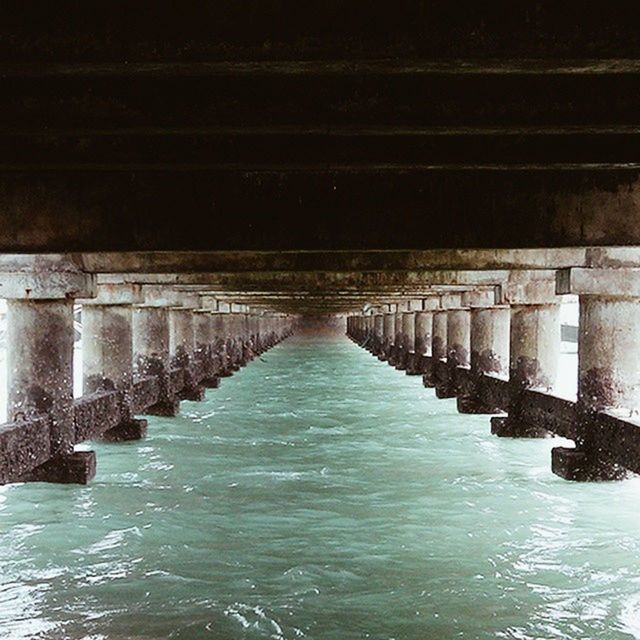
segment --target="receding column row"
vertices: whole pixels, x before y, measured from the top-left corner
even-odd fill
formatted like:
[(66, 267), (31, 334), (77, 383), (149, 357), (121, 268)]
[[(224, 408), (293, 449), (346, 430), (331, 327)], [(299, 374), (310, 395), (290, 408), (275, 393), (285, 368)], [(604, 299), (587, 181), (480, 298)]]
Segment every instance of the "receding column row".
[[(507, 414), (491, 418), (491, 427), (494, 434), (505, 437), (542, 437), (548, 435), (547, 424), (533, 419), (530, 411), (525, 411), (526, 391), (533, 389), (550, 394), (556, 380), (560, 347), (560, 300), (546, 280), (542, 286), (490, 287), (432, 293), (422, 299), (422, 309), (399, 312), (387, 305), (369, 310), (370, 320), (363, 314), (348, 319), (348, 334), (360, 344), (365, 344), (374, 355), (411, 375), (422, 374), (424, 386), (434, 387), (438, 398), (456, 398), (458, 410), (463, 413)], [(501, 382), (496, 385), (486, 385), (487, 378)]]
[[(422, 374), (425, 387), (434, 387), (439, 398), (456, 397), (460, 413), (507, 413), (491, 418), (492, 433), (504, 437), (540, 437), (548, 435), (550, 430), (575, 440), (575, 448), (557, 447), (552, 450), (552, 469), (556, 474), (571, 480), (601, 480), (623, 478), (629, 469), (640, 473), (640, 443), (634, 416), (640, 412), (640, 328), (636, 312), (640, 310), (640, 267), (620, 265), (617, 259), (610, 264), (559, 270), (554, 282), (542, 273), (530, 280), (518, 273), (500, 286), (500, 299), (492, 300), (489, 292), (475, 290), (433, 293), (423, 299), (422, 309), (399, 312), (402, 302), (371, 309), (367, 317), (363, 314), (349, 318), (347, 333), (357, 342), (366, 346), (377, 357), (410, 374)], [(578, 382), (576, 403), (552, 396), (557, 377), (561, 339), (559, 299), (556, 294), (573, 294), (579, 297), (578, 362)], [(601, 251), (593, 251), (594, 261), (607, 263)]]
[[(134, 418), (135, 413), (175, 416), (181, 399), (202, 400), (204, 387), (217, 387), (219, 377), (238, 369), (292, 332), (292, 319), (284, 314), (253, 313), (244, 308), (228, 312), (199, 308), (199, 297), (165, 289), (164, 294), (131, 284), (97, 286), (94, 277), (83, 272), (71, 259), (36, 260), (37, 270), (20, 265), (5, 265), (0, 276), (7, 301), (8, 424), (12, 427), (4, 433), (21, 456), (17, 460), (6, 454), (0, 462), (1, 477), (12, 477), (11, 469), (29, 469), (18, 479), (31, 481), (86, 482), (95, 474), (95, 453), (73, 451), (78, 439), (77, 411), (94, 406), (97, 421), (105, 419), (95, 408), (109, 408), (112, 413), (105, 422), (105, 428), (95, 424), (91, 435), (110, 442), (144, 437), (147, 421)], [(74, 302), (81, 304), (82, 330), (83, 398), (73, 401)], [(136, 397), (136, 390), (146, 378), (153, 393), (153, 405)], [(29, 458), (46, 461), (31, 469)], [(32, 438), (33, 442), (16, 442), (21, 438)]]

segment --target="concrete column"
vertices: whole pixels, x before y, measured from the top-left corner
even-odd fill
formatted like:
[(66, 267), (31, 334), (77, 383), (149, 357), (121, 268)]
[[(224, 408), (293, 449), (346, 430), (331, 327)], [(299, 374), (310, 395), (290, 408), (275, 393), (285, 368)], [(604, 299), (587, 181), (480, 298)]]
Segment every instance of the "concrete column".
[(394, 325), (394, 334), (392, 340), (391, 352), (388, 361), (390, 365), (394, 367), (402, 361), (402, 345), (403, 341), (402, 332), (402, 327), (403, 311), (396, 311)]
[(227, 338), (225, 320), (226, 313), (217, 311), (212, 314), (212, 352), (214, 360), (214, 366), (217, 366), (217, 375), (220, 377), (227, 377), (232, 375), (230, 361), (230, 357), (227, 348)]
[(521, 416), (522, 391), (531, 388), (548, 392), (552, 391), (557, 375), (560, 346), (560, 324), (559, 303), (549, 304), (511, 304), (510, 317), (510, 362), (509, 375), (510, 399), (509, 414), (507, 418), (491, 418), (492, 433), (504, 437), (544, 437), (548, 435), (547, 431), (538, 425), (529, 423)]
[(7, 304), (7, 345), (8, 401), (7, 410), (9, 422), (42, 415), (50, 415), (50, 446), (52, 456), (67, 456), (73, 453), (75, 438), (73, 422), (73, 352), (74, 338), (73, 315), (73, 300), (9, 300)]
[(3, 295), (7, 297), (7, 412), (10, 423), (24, 421), (26, 425), (32, 417), (48, 418), (48, 443), (42, 443), (43, 450), (48, 446), (52, 458), (21, 478), (22, 481), (38, 481), (85, 484), (95, 475), (96, 461), (95, 452), (74, 452), (75, 438), (73, 403), (74, 297), (95, 295), (95, 279), (81, 271), (72, 257), (63, 255), (39, 256), (3, 256), (0, 274)]
[(443, 309), (434, 311), (432, 321), (432, 341), (431, 350), (433, 359), (438, 360), (446, 360), (447, 354), (447, 311)]
[(383, 332), (383, 344), (381, 353), (378, 358), (383, 361), (388, 361), (391, 354), (393, 343), (395, 336), (396, 314), (391, 312), (384, 313)]
[(470, 338), (471, 314), (469, 308), (458, 308), (447, 310), (447, 361), (451, 367), (470, 367)]
[(212, 323), (211, 312), (205, 309), (199, 309), (194, 311), (194, 328), (195, 350), (194, 354), (195, 366), (200, 372), (200, 384), (207, 388), (217, 388), (219, 384), (219, 380), (216, 374), (216, 370), (214, 366), (212, 350)]
[(147, 421), (133, 418), (133, 350), (132, 327), (132, 308), (130, 304), (83, 304), (82, 311), (83, 394), (115, 390), (119, 393), (121, 421), (119, 425), (103, 433), (101, 439), (112, 442), (135, 440), (144, 438), (147, 428)]
[(457, 308), (449, 308), (446, 312), (446, 369), (440, 366), (437, 371), (435, 381), (436, 397), (441, 398), (456, 397), (458, 388), (456, 371), (458, 367), (468, 368), (470, 364), (470, 308)]
[(432, 327), (431, 356), (429, 370), (424, 373), (423, 378), (423, 383), (425, 387), (435, 387), (436, 383), (436, 372), (440, 366), (439, 363), (446, 360), (447, 348), (447, 311), (443, 309), (438, 309), (433, 312), (432, 321)]
[(366, 334), (364, 347), (371, 353), (373, 349), (374, 339), (374, 317), (373, 313), (368, 313), (365, 317), (365, 334)]
[(203, 401), (204, 397), (204, 389), (198, 382), (194, 365), (195, 347), (195, 329), (193, 308), (181, 307), (169, 307), (169, 315), (170, 331), (169, 336), (170, 348), (171, 368), (182, 368), (184, 372), (184, 386), (179, 394), (181, 400)]
[(500, 306), (471, 308), (471, 331), (470, 335), (471, 349), (471, 370), (479, 374), (485, 374), (507, 378), (509, 369), (509, 344), (510, 308), (505, 305)]
[(508, 306), (492, 306), (471, 308), (470, 336), (471, 352), (471, 376), (463, 389), (459, 389), (458, 398), (458, 410), (462, 413), (476, 413), (493, 414), (501, 412), (501, 408), (483, 393), (482, 376), (487, 375), (506, 378), (508, 374), (510, 310)]
[[(576, 449), (557, 447), (552, 450), (552, 471), (565, 479), (581, 481), (621, 479), (627, 475), (626, 469), (614, 460), (609, 452), (613, 447), (610, 434), (603, 433), (599, 422), (602, 411), (624, 419), (640, 412), (640, 324), (637, 319), (640, 308), (640, 272), (637, 268), (610, 267), (604, 268), (569, 269), (558, 272), (558, 293), (579, 295), (578, 364), (578, 386), (575, 433)], [(623, 440), (624, 452), (631, 457), (638, 457), (632, 444)]]
[(179, 410), (179, 401), (173, 389), (170, 373), (170, 346), (169, 313), (166, 307), (147, 305), (134, 305), (133, 310), (133, 347), (134, 375), (138, 377), (157, 376), (159, 388), (159, 401), (145, 411), (150, 415), (169, 416), (176, 416)]
[(379, 356), (383, 347), (384, 335), (384, 314), (380, 313), (376, 313), (373, 319), (374, 323), (372, 341), (372, 353)]
[(400, 370), (404, 370), (409, 374), (413, 374), (415, 367), (415, 312), (411, 311), (407, 311), (402, 313), (402, 344), (401, 361), (395, 366)]
[(415, 326), (414, 330), (415, 336), (415, 353), (420, 356), (425, 355), (430, 356), (431, 354), (432, 331), (433, 323), (433, 311), (419, 311), (415, 313)]

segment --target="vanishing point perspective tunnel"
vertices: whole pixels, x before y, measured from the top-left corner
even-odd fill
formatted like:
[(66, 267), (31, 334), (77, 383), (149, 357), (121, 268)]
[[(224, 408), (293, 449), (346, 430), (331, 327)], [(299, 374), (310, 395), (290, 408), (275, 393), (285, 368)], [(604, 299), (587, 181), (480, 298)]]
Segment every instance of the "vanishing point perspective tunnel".
[(532, 638), (640, 638), (639, 554), (640, 380), (640, 8), (619, 4), (334, 0), (317, 2), (217, 0), (213, 2), (6, 3), (0, 7), (0, 413), (0, 639), (220, 638)]

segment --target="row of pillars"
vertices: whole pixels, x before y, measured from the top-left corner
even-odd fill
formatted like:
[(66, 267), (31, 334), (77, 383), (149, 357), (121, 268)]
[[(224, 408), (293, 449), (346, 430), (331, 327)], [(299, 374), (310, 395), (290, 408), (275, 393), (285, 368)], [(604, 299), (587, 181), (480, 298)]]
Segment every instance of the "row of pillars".
[[(546, 429), (522, 416), (523, 392), (529, 388), (551, 394), (557, 379), (561, 339), (560, 297), (541, 302), (498, 304), (491, 291), (471, 290), (430, 295), (424, 299), (384, 305), (347, 318), (347, 334), (382, 360), (409, 374), (422, 375), (425, 387), (434, 387), (438, 398), (457, 397), (457, 409), (463, 413), (502, 413), (505, 407), (488, 406), (479, 392), (481, 376), (491, 376), (508, 380), (507, 416), (496, 416), (491, 419), (492, 434), (504, 437), (543, 437), (549, 435)], [(604, 480), (624, 477), (627, 471), (614, 461), (597, 444), (598, 413), (605, 412), (629, 416), (640, 409), (640, 324), (637, 319), (640, 308), (640, 297), (631, 297), (623, 290), (612, 296), (611, 289), (601, 292), (595, 287), (567, 287), (569, 278), (560, 271), (556, 287), (560, 293), (579, 293), (578, 388), (576, 411), (576, 448), (557, 447), (552, 450), (552, 469), (558, 475), (571, 480)], [(453, 370), (459, 368), (468, 369), (467, 384), (457, 385)]]
[[(49, 421), (51, 459), (22, 480), (85, 483), (95, 474), (95, 453), (74, 451), (75, 440), (73, 408), (74, 305), (81, 303), (82, 325), (83, 395), (111, 392), (117, 393), (121, 424), (103, 433), (103, 439), (110, 441), (130, 440), (144, 437), (147, 421), (134, 419), (134, 381), (153, 376), (159, 390), (157, 403), (145, 409), (144, 414), (168, 416), (177, 415), (180, 399), (202, 400), (205, 387), (216, 387), (220, 377), (228, 376), (290, 334), (293, 322), (291, 317), (283, 314), (251, 311), (237, 304), (220, 311), (214, 301), (167, 288), (151, 287), (145, 296), (144, 286), (124, 285), (93, 288), (94, 298), (75, 299), (67, 293), (63, 297), (30, 299), (26, 296), (7, 300), (7, 334), (8, 422), (18, 422), (46, 416)], [(172, 388), (171, 373), (180, 368), (185, 382), (178, 394)]]

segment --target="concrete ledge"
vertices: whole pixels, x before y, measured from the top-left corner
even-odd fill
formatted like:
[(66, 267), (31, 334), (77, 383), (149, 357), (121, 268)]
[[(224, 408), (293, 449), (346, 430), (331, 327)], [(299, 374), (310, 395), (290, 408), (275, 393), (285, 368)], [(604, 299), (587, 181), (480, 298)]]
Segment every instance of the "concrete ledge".
[(156, 376), (147, 376), (149, 377), (139, 378), (134, 381), (133, 390), (133, 413), (143, 413), (146, 408), (155, 404), (159, 401), (160, 391), (160, 385)]
[(552, 472), (566, 480), (582, 482), (622, 480), (630, 473), (622, 465), (601, 456), (599, 451), (598, 456), (590, 456), (586, 452), (573, 448), (557, 447), (552, 449), (551, 455), (552, 461)]
[(184, 368), (172, 368), (169, 373), (169, 384), (171, 392), (175, 394), (182, 390), (185, 385), (185, 379), (186, 377)]
[(121, 421), (121, 402), (118, 392), (114, 391), (98, 392), (75, 400), (73, 409), (74, 413), (75, 443), (97, 438), (102, 434), (117, 426)]
[(8, 423), (0, 426), (0, 485), (17, 481), (22, 476), (34, 468), (46, 462), (50, 456), (50, 435), (48, 419), (43, 417), (27, 421)]
[(103, 442), (109, 442), (114, 443), (141, 440), (146, 436), (148, 423), (146, 419), (133, 419), (122, 423), (111, 429), (103, 433), (99, 439)]
[(178, 393), (179, 400), (183, 400), (195, 401), (199, 402), (205, 400), (205, 387), (198, 385), (184, 388)]
[(524, 391), (521, 400), (518, 417), (522, 421), (566, 438), (572, 439), (576, 438), (576, 430), (577, 420), (575, 403), (540, 391), (530, 389)]
[(506, 438), (545, 438), (551, 435), (549, 431), (534, 424), (514, 419), (509, 416), (499, 416), (491, 418), (491, 433), (496, 436)]
[(69, 455), (52, 458), (43, 464), (35, 468), (20, 478), (19, 481), (26, 482), (44, 482), (68, 484), (80, 484), (85, 485), (95, 477), (96, 469), (96, 456), (94, 451), (86, 451), (84, 452), (76, 452)]

